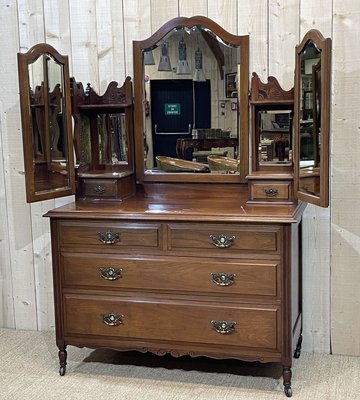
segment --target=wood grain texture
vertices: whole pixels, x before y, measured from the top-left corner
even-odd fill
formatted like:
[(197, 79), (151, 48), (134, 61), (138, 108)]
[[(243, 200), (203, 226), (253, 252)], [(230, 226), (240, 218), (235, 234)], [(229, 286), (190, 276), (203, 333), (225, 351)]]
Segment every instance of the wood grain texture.
[(359, 175), (360, 161), (358, 155), (360, 150), (359, 133), (359, 107), (357, 98), (360, 88), (360, 49), (359, 43), (360, 9), (359, 4), (356, 0), (333, 1), (333, 77), (332, 142), (331, 229), (332, 276), (331, 291), (331, 325), (332, 347), (334, 353), (360, 355), (360, 344), (359, 340), (360, 318), (359, 312), (360, 294), (358, 287), (360, 276), (360, 227), (359, 223), (360, 197), (360, 182)]
[(237, 34), (238, 32), (237, 24), (238, 8), (238, 1), (234, 0), (208, 0), (208, 17), (216, 22), (221, 26), (227, 31), (233, 34)]
[(292, 88), (294, 84), (294, 71), (295, 63), (294, 48), (299, 42), (299, 21), (300, 23), (299, 6), (300, 0), (269, 0), (269, 74), (279, 78), (279, 82), (283, 89), (288, 90)]
[[(5, 289), (6, 301), (10, 300), (9, 296), (12, 295), (12, 306), (8, 305), (4, 308), (8, 311), (13, 310), (14, 314), (7, 317), (14, 321), (17, 328), (27, 328), (37, 329), (36, 298), (34, 284), (33, 258), (30, 207), (25, 202), (24, 166), (21, 154), (22, 143), (19, 114), (18, 79), (16, 65), (16, 54), (19, 48), (19, 37), (16, 31), (5, 29), (0, 38), (1, 45), (6, 55), (1, 61), (1, 67), (2, 71), (0, 80), (2, 111), (0, 118), (3, 144), (3, 153), (5, 180), (5, 190), (6, 198), (4, 203), (7, 214), (5, 221), (6, 237), (4, 238), (5, 252), (10, 257), (5, 262), (4, 266), (8, 280), (9, 288)], [(0, 26), (15, 26), (19, 25), (16, 1), (0, 2)], [(38, 19), (34, 17), (27, 29), (31, 29), (31, 24)], [(7, 267), (11, 265), (11, 274)]]
[(246, 34), (250, 34), (250, 73), (255, 72), (257, 73), (262, 81), (266, 81), (269, 74), (269, 63), (268, 59), (269, 55), (268, 49), (269, 45), (269, 37), (268, 33), (269, 23), (268, 11), (269, 13), (268, 2), (261, 0), (255, 0), (253, 1), (244, 1), (238, 2), (238, 29), (237, 34), (241, 35)]
[[(197, 14), (207, 6), (205, 15), (225, 24), (236, 33), (243, 34), (250, 32), (250, 72), (256, 71), (264, 81), (268, 75), (275, 75), (286, 90), (291, 88), (293, 80), (294, 47), (310, 27), (318, 28), (324, 35), (333, 37), (333, 93), (331, 155), (332, 187), (331, 202), (332, 237), (330, 251), (322, 242), (328, 240), (327, 226), (330, 211), (318, 210), (309, 206), (305, 214), (306, 233), (304, 240), (305, 262), (307, 269), (304, 305), (307, 315), (312, 315), (305, 325), (308, 340), (304, 340), (305, 349), (311, 342), (309, 350), (327, 351), (329, 338), (328, 331), (329, 322), (322, 313), (329, 304), (329, 291), (326, 287), (326, 266), (332, 252), (332, 334), (334, 352), (358, 353), (358, 317), (355, 306), (360, 301), (355, 287), (359, 262), (358, 226), (359, 170), (358, 126), (359, 60), (358, 41), (359, 25), (359, 1), (349, 0), (318, 3), (310, 0), (294, 1), (279, 1), (245, 0), (238, 3), (235, 24), (228, 11), (221, 8), (226, 2), (178, 0), (165, 3), (161, 0), (134, 1), (123, 0), (124, 26), (144, 27), (150, 19), (151, 30), (147, 27), (141, 39), (149, 36), (165, 21), (179, 14), (190, 16), (193, 10)], [(124, 35), (116, 33), (114, 48), (103, 56), (104, 63), (100, 62), (95, 36), (100, 22), (95, 13), (95, 1), (67, 2), (54, 2), (44, 1), (44, 12), (40, 1), (0, 1), (2, 30), (5, 34), (0, 37), (1, 45), (11, 56), (2, 60), (0, 77), (1, 97), (0, 105), (1, 131), (0, 148), (2, 156), (0, 163), (0, 259), (2, 286), (1, 325), (12, 327), (17, 322), (19, 327), (32, 328), (37, 326), (31, 319), (39, 317), (30, 312), (25, 320), (25, 316), (13, 311), (18, 291), (12, 292), (12, 275), (17, 275), (19, 263), (29, 266), (33, 261), (19, 259), (21, 252), (15, 251), (9, 241), (23, 243), (24, 233), (32, 224), (33, 229), (42, 224), (41, 209), (33, 211), (31, 225), (29, 221), (29, 207), (25, 205), (22, 168), (17, 168), (21, 148), (18, 97), (14, 85), (17, 81), (16, 67), (14, 54), (19, 50), (23, 51), (45, 32), (47, 41), (53, 40), (62, 52), (71, 43), (70, 57), (73, 75), (81, 82), (91, 81), (97, 89), (102, 88), (106, 76), (113, 70), (115, 79), (121, 81), (124, 67), (122, 41)], [(42, 256), (46, 254), (45, 236), (37, 242), (38, 233), (47, 231), (45, 227), (28, 234), (28, 241), (38, 243), (38, 250), (43, 246)], [(48, 311), (52, 310), (51, 288), (45, 283), (39, 268), (39, 283), (48, 293)], [(131, 72), (132, 55), (126, 55), (126, 74)], [(71, 201), (72, 197), (55, 200), (56, 206)], [(111, 23), (121, 27), (123, 22), (115, 16)], [(65, 27), (65, 20), (69, 21), (70, 28), (68, 37)], [(107, 50), (108, 41), (103, 39), (102, 50)], [(17, 19), (14, 10), (17, 4), (19, 18), (24, 24)], [(26, 296), (27, 289), (21, 289), (20, 297)], [(26, 288), (34, 280), (27, 278)], [(59, 24), (53, 36), (53, 25)], [(122, 31), (113, 26), (111, 32)], [(319, 284), (321, 300), (317, 300)], [(229, 9), (235, 9), (232, 0)], [(26, 15), (29, 3), (31, 12)], [(25, 249), (32, 254), (31, 246)], [(35, 284), (30, 288), (35, 294)], [(110, 2), (102, 2), (107, 8)], [(104, 18), (109, 21), (108, 11)], [(43, 206), (52, 208), (48, 202)], [(65, 11), (69, 2), (69, 13)], [(20, 46), (17, 38), (19, 32)]]

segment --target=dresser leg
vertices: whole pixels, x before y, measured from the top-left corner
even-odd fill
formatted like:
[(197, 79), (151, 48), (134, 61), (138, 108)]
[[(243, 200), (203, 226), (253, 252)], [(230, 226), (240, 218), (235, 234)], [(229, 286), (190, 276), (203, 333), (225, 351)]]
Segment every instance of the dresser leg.
[(66, 346), (62, 348), (59, 348), (58, 356), (59, 356), (60, 367), (59, 372), (60, 376), (64, 376), (66, 371), (66, 365), (67, 355)]
[(298, 359), (300, 356), (301, 352), (302, 342), (303, 338), (301, 334), (300, 334), (297, 344), (296, 348), (294, 352), (294, 358)]
[(291, 382), (292, 373), (291, 368), (287, 367), (283, 367), (283, 382), (285, 395), (288, 397), (291, 397), (292, 395)]

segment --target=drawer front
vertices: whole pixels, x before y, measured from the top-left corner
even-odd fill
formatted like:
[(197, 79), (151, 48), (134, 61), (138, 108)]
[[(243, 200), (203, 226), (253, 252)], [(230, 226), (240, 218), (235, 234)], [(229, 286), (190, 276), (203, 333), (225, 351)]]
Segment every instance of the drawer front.
[(87, 197), (108, 198), (116, 198), (117, 194), (117, 181), (114, 179), (82, 179), (82, 187), (83, 195)]
[(280, 308), (276, 306), (251, 307), (241, 306), (226, 306), (219, 304), (180, 302), (162, 300), (124, 298), (115, 300), (108, 297), (92, 297), (64, 295), (65, 315), (65, 335), (94, 335), (135, 339), (186, 342), (247, 347), (257, 348), (276, 349), (280, 348)]
[(61, 257), (64, 283), (66, 287), (76, 287), (83, 286), (116, 289), (135, 289), (195, 292), (218, 294), (272, 296), (278, 296), (278, 281), (280, 274), (280, 265), (275, 262), (232, 262), (227, 260), (201, 259), (178, 257), (180, 258), (170, 257), (144, 258), (122, 257), (115, 255), (100, 256), (95, 254), (68, 253), (64, 252)]
[(286, 183), (270, 182), (263, 183), (257, 182), (258, 183), (251, 182), (251, 186), (250, 193), (251, 200), (256, 200), (277, 201), (287, 201), (291, 200), (291, 183), (287, 182)]
[(160, 248), (161, 224), (123, 223), (95, 222), (91, 223), (71, 222), (61, 222), (59, 226), (61, 245), (75, 245), (100, 246), (107, 250), (124, 247), (129, 248)]
[[(213, 224), (168, 224), (168, 250), (181, 250), (187, 252), (194, 250), (199, 251), (199, 255), (209, 254), (226, 257), (231, 254), (238, 255), (249, 253), (264, 254), (270, 254), (275, 255), (280, 254), (280, 242), (279, 238), (280, 232), (280, 227), (272, 226), (248, 226)], [(206, 252), (200, 253), (201, 249)]]

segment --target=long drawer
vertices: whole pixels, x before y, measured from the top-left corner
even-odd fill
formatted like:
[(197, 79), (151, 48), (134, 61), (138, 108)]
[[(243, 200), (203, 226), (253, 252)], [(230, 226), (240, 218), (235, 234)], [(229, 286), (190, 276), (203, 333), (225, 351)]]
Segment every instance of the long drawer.
[(277, 296), (279, 292), (280, 264), (273, 261), (243, 261), (239, 262), (230, 260), (183, 257), (144, 257), (138, 258), (115, 255), (105, 255), (63, 252), (61, 257), (64, 285), (68, 287), (77, 287), (82, 286), (114, 289), (125, 288), (171, 291), (200, 292), (217, 294)]
[(187, 224), (175, 223), (173, 224), (168, 224), (168, 250), (173, 251), (196, 251), (218, 256), (239, 255), (246, 253), (255, 254), (280, 255), (280, 227), (276, 226), (259, 226), (243, 225), (221, 224)]
[(87, 245), (91, 250), (92, 246), (99, 246), (105, 251), (116, 248), (149, 248), (153, 249), (160, 248), (161, 244), (161, 224), (151, 223), (125, 223), (103, 222), (66, 222), (60, 222), (59, 228), (60, 236), (60, 243), (63, 245)]
[(89, 335), (149, 340), (170, 341), (234, 346), (270, 349), (279, 349), (281, 341), (280, 332), (281, 332), (280, 307), (274, 306), (253, 307), (249, 306), (223, 306), (198, 302), (182, 301), (177, 302), (164, 300), (120, 298), (73, 295), (64, 295), (65, 320), (64, 324), (65, 336), (80, 335)]

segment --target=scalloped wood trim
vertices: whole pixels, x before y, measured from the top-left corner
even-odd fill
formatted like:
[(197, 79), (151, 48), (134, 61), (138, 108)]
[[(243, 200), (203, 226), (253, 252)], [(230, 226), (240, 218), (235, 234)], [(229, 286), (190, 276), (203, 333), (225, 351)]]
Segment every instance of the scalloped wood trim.
[(278, 81), (275, 77), (271, 76), (268, 77), (268, 83), (263, 83), (255, 72), (253, 72), (251, 82), (251, 102), (262, 102), (266, 103), (274, 101), (279, 101), (294, 102), (294, 87), (288, 91), (283, 90), (280, 85)]

